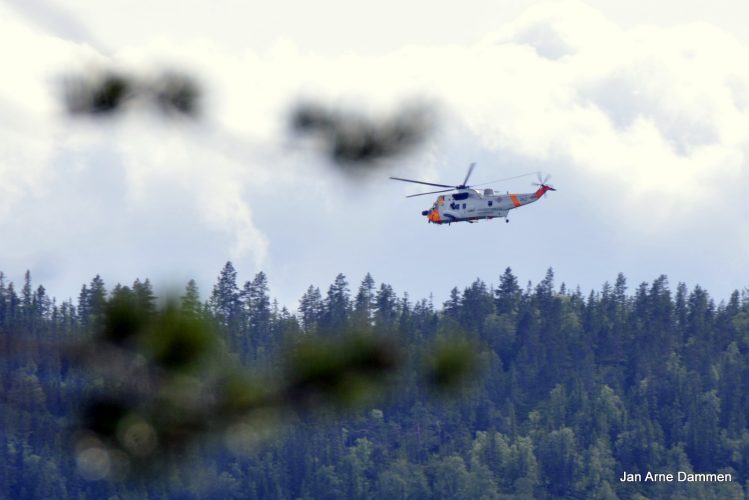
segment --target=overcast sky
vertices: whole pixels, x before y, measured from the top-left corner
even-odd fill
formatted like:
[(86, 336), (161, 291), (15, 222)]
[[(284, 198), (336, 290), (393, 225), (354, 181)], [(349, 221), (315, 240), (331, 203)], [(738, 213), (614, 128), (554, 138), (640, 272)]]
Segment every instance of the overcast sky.
[[(366, 272), (417, 299), (433, 294), (440, 303), (453, 286), (465, 287), (478, 277), (492, 284), (508, 265), (522, 281), (538, 281), (553, 266), (558, 281), (590, 291), (623, 271), (632, 287), (661, 275), (708, 289), (717, 300), (748, 286), (749, 203), (743, 189), (749, 182), (749, 38), (741, 22), (749, 18), (746, 2), (587, 2), (465, 1), (437, 7), (430, 2), (301, 2), (183, 1), (6, 0), (0, 3), (0, 58), (5, 64), (0, 92), (0, 270), (18, 284), (26, 269), (57, 298), (76, 297), (81, 285), (100, 273), (108, 285), (150, 277), (162, 291), (196, 277), (205, 298), (224, 262), (232, 259), (243, 282), (262, 269), (268, 274), (273, 295), (292, 308), (310, 283), (325, 289), (343, 271), (354, 291)], [(414, 99), (435, 105), (438, 127), (423, 147), (359, 180), (345, 177), (314, 150), (291, 143), (285, 129), (288, 110), (301, 99), (310, 99), (383, 117)], [(137, 111), (104, 123), (72, 120), (62, 112), (59, 82), (66, 76), (101, 67), (118, 67), (143, 75), (171, 67), (197, 75), (206, 89), (206, 115), (196, 124), (174, 123)], [(478, 182), (540, 170), (551, 175), (557, 190), (536, 204), (510, 212), (510, 224), (494, 221), (440, 227), (428, 224), (419, 212), (432, 204), (433, 196), (405, 199), (420, 187), (387, 180), (389, 174), (457, 185), (472, 161), (478, 164), (471, 181)], [(529, 177), (497, 186), (513, 192), (532, 191)]]

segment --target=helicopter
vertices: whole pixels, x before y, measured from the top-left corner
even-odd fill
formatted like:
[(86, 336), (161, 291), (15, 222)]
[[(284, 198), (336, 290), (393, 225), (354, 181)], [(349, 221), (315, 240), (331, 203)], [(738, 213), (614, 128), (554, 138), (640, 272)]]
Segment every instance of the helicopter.
[[(484, 219), (504, 218), (509, 223), (508, 214), (510, 210), (532, 203), (540, 199), (549, 191), (557, 191), (552, 185), (547, 184), (550, 174), (542, 179), (540, 172), (536, 172), (538, 183), (532, 183), (539, 188), (533, 193), (510, 194), (497, 194), (491, 187), (480, 190), (474, 189), (467, 184), (476, 164), (471, 162), (466, 176), (462, 184), (455, 186), (446, 185), (396, 177), (389, 179), (438, 187), (449, 188), (440, 190), (410, 195), (406, 198), (432, 194), (458, 191), (450, 195), (439, 195), (430, 209), (422, 211), (422, 215), (427, 217), (428, 223), (443, 224), (448, 224), (465, 221), (471, 223)], [(476, 185), (475, 187), (509, 180), (533, 174), (524, 174), (519, 176), (496, 180)]]

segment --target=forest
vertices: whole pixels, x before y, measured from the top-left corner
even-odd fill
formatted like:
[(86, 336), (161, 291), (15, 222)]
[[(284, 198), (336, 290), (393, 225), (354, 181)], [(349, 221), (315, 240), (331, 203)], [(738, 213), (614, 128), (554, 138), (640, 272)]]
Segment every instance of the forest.
[[(414, 299), (367, 275), (352, 284), (340, 273), (327, 288), (310, 285), (292, 311), (270, 298), (268, 277), (261, 271), (245, 284), (237, 282), (237, 270), (228, 262), (204, 298), (193, 281), (167, 306), (146, 278), (127, 285), (107, 285), (99, 275), (82, 287), (77, 301), (56, 301), (27, 274), (21, 286), (0, 278), (0, 498), (181, 498), (300, 498), (483, 499), (506, 498), (743, 498), (749, 491), (749, 293), (736, 291), (718, 303), (701, 287), (672, 286), (665, 275), (633, 286), (622, 275), (587, 293), (555, 282), (552, 268), (540, 283), (523, 285), (509, 268), (489, 278), (496, 286), (479, 279), (462, 288), (454, 287), (442, 305), (429, 298)], [(116, 310), (109, 306), (125, 299), (138, 306), (146, 323), (166, 308), (211, 325), (228, 360), (253, 375), (245, 380), (286, 380), (295, 376), (283, 370), (284, 360), (302, 346), (322, 345), (320, 356), (347, 349), (347, 337), (386, 339), (400, 352), (396, 370), (383, 360), (368, 374), (385, 388), (349, 405), (321, 404), (298, 383), (295, 402), (283, 416), (252, 420), (247, 433), (215, 432), (220, 422), (196, 439), (159, 458), (159, 465), (134, 465), (121, 477), (94, 474), (74, 441), (92, 396), (120, 390), (125, 381), (102, 377), (83, 366), (73, 346), (93, 345), (90, 356), (102, 356), (106, 350), (96, 339), (96, 327)], [(421, 374), (435, 345), (459, 345), (461, 341), (471, 345), (470, 374), (450, 389), (431, 387)], [(731, 481), (620, 482), (623, 473), (726, 473)], [(143, 457), (178, 434), (167, 425), (165, 432), (141, 432), (134, 454)], [(177, 350), (158, 348), (163, 363), (180, 364), (184, 343)], [(213, 402), (204, 418), (209, 421), (225, 408)]]

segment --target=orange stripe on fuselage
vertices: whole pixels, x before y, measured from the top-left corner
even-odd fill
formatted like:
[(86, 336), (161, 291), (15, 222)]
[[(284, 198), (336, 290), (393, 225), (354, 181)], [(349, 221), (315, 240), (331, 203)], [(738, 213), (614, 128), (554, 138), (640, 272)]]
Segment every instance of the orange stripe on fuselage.
[(519, 207), (521, 204), (521, 203), (515, 194), (510, 194), (510, 197), (515, 207)]

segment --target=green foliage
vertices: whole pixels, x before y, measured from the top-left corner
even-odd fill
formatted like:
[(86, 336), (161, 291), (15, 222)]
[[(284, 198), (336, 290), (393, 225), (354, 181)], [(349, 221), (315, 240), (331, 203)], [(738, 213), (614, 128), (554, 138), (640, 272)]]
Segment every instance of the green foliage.
[(452, 388), (464, 381), (468, 376), (476, 371), (474, 349), (469, 342), (459, 337), (452, 338), (444, 337), (438, 340), (429, 356), (427, 371), (427, 377), (436, 388)]
[(372, 393), (383, 389), (387, 381), (384, 377), (394, 370), (400, 363), (398, 348), (388, 340), (368, 335), (350, 334), (340, 341), (333, 341), (325, 339), (308, 338), (297, 344), (290, 355), (284, 379), (288, 382), (284, 393), (297, 405), (306, 407), (324, 402), (340, 405), (349, 405), (370, 397)]
[[(737, 294), (717, 305), (701, 287), (690, 291), (681, 283), (673, 294), (665, 277), (639, 285), (628, 296), (625, 276), (587, 296), (555, 287), (551, 269), (540, 284), (522, 290), (508, 268), (494, 291), (479, 279), (461, 291), (455, 286), (443, 308), (435, 310), (430, 298), (413, 301), (367, 275), (352, 300), (345, 276), (339, 275), (323, 297), (318, 286), (310, 286), (293, 315), (268, 297), (268, 279), (262, 272), (239, 288), (234, 267), (227, 262), (207, 302), (202, 302), (195, 282), (189, 283), (180, 301), (158, 304), (148, 279), (108, 290), (99, 276), (82, 288), (78, 304), (54, 302), (26, 276), (20, 292), (0, 274), (0, 496), (11, 498), (205, 497), (252, 498), (741, 498), (741, 488), (749, 476), (749, 328), (749, 296)], [(732, 473), (733, 483), (620, 483), (621, 473), (647, 471)], [(451, 398), (426, 387), (462, 387)]]

